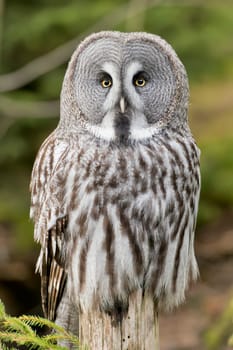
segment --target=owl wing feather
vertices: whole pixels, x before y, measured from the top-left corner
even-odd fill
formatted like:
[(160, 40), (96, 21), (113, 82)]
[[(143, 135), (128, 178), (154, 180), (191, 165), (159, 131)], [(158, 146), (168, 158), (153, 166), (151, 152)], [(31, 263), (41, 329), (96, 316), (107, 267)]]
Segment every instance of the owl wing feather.
[(67, 275), (65, 270), (66, 250), (65, 237), (67, 236), (68, 216), (64, 214), (63, 209), (59, 204), (58, 196), (61, 196), (58, 191), (62, 191), (61, 187), (56, 185), (60, 171), (59, 166), (61, 159), (67, 155), (67, 148), (61, 143), (57, 144), (53, 132), (45, 141), (42, 145), (39, 151), (33, 168), (30, 187), (31, 195), (31, 208), (30, 215), (35, 224), (35, 239), (41, 243), (41, 251), (37, 263), (37, 270), (39, 270), (41, 277), (41, 286), (42, 306), (45, 316), (52, 321), (56, 318), (56, 311), (63, 294), (66, 283)]
[(61, 241), (67, 226), (67, 216), (57, 219), (56, 225), (49, 230), (47, 236), (47, 240), (45, 250), (42, 257), (42, 272), (41, 277), (42, 281), (41, 285), (42, 305), (45, 316), (51, 320), (55, 320), (56, 312), (57, 308), (63, 294), (67, 276), (65, 270), (64, 259), (62, 256), (62, 250), (59, 241)]

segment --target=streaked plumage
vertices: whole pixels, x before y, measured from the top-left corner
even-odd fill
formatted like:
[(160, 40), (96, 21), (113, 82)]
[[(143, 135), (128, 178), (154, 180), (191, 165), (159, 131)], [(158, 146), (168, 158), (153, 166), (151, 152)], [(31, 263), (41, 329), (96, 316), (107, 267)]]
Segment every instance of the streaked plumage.
[[(42, 299), (45, 315), (70, 329), (69, 310), (78, 318), (78, 310), (85, 311), (96, 307), (113, 315), (127, 310), (129, 295), (138, 289), (151, 294), (160, 307), (170, 309), (183, 301), (189, 281), (196, 279), (198, 273), (193, 244), (200, 185), (199, 152), (190, 132), (187, 122), (188, 96), (188, 83), (184, 68), (171, 47), (159, 37), (144, 33), (101, 32), (88, 37), (76, 50), (68, 66), (61, 95), (61, 119), (57, 128), (42, 145), (35, 162), (32, 175), (31, 188), (32, 199), (31, 216), (35, 223), (35, 238), (42, 246), (37, 266), (42, 278)], [(112, 78), (108, 91), (98, 85), (98, 71), (105, 72)], [(136, 86), (135, 79), (142, 85), (144, 77), (134, 78), (141, 71), (145, 72), (145, 88)]]

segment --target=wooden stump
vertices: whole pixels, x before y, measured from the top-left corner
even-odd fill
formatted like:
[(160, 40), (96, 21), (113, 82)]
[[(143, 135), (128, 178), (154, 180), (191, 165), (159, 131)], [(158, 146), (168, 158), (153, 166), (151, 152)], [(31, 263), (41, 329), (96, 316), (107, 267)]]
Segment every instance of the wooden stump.
[(80, 343), (87, 346), (88, 350), (159, 350), (158, 316), (156, 306), (151, 298), (144, 296), (144, 298), (140, 292), (131, 296), (129, 300), (129, 307), (127, 315), (118, 323), (113, 322), (112, 318), (105, 313), (94, 311), (87, 314), (81, 314), (79, 321), (79, 335)]

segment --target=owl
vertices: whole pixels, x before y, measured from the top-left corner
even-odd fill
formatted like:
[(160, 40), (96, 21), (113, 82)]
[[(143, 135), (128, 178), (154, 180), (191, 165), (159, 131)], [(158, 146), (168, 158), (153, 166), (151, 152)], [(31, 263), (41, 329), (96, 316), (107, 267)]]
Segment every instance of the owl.
[(189, 129), (187, 118), (189, 99), (188, 79), (183, 65), (170, 45), (158, 36), (142, 32), (128, 33), (106, 31), (90, 35), (76, 49), (69, 63), (62, 87), (60, 120), (57, 127), (41, 146), (33, 168), (30, 188), (31, 192), (31, 209), (30, 214), (35, 226), (35, 240), (42, 244), (36, 268), (41, 276), (42, 304), (45, 316), (73, 332), (77, 327), (78, 313), (96, 309), (115, 317), (123, 317), (128, 309), (130, 296), (135, 292), (147, 293), (157, 304), (159, 309), (171, 309), (183, 302), (188, 284), (199, 276), (194, 250), (194, 235), (198, 206), (200, 186), (199, 151)]

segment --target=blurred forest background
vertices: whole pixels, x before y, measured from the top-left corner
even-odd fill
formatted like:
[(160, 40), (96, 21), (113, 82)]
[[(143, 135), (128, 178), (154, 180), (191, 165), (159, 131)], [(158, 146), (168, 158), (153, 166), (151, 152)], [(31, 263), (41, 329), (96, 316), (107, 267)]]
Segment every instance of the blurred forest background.
[(69, 57), (82, 38), (92, 32), (101, 30), (146, 31), (161, 35), (173, 46), (186, 67), (190, 81), (191, 96), (190, 103), (190, 122), (193, 133), (202, 152), (201, 162), (202, 172), (202, 188), (196, 240), (196, 250), (201, 272), (200, 282), (191, 289), (186, 304), (170, 315), (161, 315), (161, 350), (178, 350), (227, 349), (227, 338), (233, 331), (233, 307), (230, 303), (233, 286), (233, 1), (195, 0), (186, 1), (118, 0), (36, 0), (0, 0), (0, 204), (0, 297), (6, 305), (7, 312), (16, 315), (24, 313), (40, 313), (40, 278), (33, 273), (39, 247), (33, 241), (33, 226), (29, 219), (29, 185), (31, 169), (38, 149), (44, 139), (57, 125), (59, 114), (59, 96), (62, 82)]

